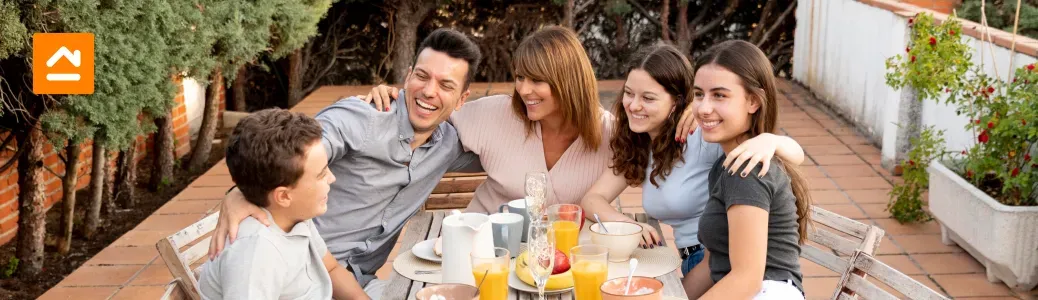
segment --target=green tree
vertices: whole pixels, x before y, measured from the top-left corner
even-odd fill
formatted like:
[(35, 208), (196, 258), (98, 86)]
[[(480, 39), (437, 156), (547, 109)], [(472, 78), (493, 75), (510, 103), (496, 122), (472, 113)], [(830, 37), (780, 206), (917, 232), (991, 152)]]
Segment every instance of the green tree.
[[(32, 48), (27, 45), (8, 55), (0, 64), (4, 65), (3, 81), (12, 81), (3, 91), (5, 99), (14, 99), (15, 105), (2, 120), (20, 139), (19, 151), (20, 202), (18, 241), (19, 274), (34, 275), (42, 269), (45, 228), (42, 190), (40, 186), (39, 168), (45, 131), (55, 145), (77, 145), (88, 137), (93, 137), (95, 144), (118, 149), (132, 149), (138, 136), (153, 129), (149, 124), (149, 115), (162, 115), (170, 107), (173, 88), (168, 76), (169, 72), (166, 53), (168, 48), (157, 22), (161, 0), (129, 1), (114, 0), (96, 1), (31, 1), (17, 2), (7, 0), (4, 8), (18, 6), (16, 10), (3, 9), (8, 16), (16, 15), (25, 28), (24, 38), (35, 32), (90, 32), (95, 34), (95, 93), (88, 95), (35, 95), (27, 88), (32, 86), (30, 55)], [(74, 158), (78, 149), (66, 152), (67, 171), (75, 171)], [(9, 36), (10, 18), (4, 18), (4, 37)], [(63, 226), (63, 231), (68, 232), (72, 225), (69, 218)], [(63, 247), (67, 246), (68, 237), (63, 237)], [(73, 198), (65, 205), (74, 206)], [(76, 182), (65, 181), (74, 188)]]
[[(310, 46), (309, 42), (317, 33), (317, 26), (320, 20), (324, 18), (334, 1), (330, 0), (312, 0), (304, 1), (282, 0), (277, 3), (279, 7), (273, 17), (272, 35), (270, 40), (272, 51), (269, 56), (274, 60), (287, 56), (289, 60), (288, 74), (289, 90), (288, 107), (293, 106), (303, 99), (303, 84), (304, 62), (301, 48)], [(245, 94), (244, 89), (244, 78), (235, 81), (235, 96), (237, 105), (244, 105)]]
[(197, 170), (204, 165), (209, 156), (216, 128), (218, 98), (223, 89), (222, 83), (226, 81), (234, 82), (245, 66), (264, 54), (268, 53), (276, 58), (292, 53), (299, 48), (316, 33), (316, 24), (324, 15), (330, 6), (329, 0), (294, 1), (290, 0), (268, 1), (251, 1), (237, 0), (233, 1), (213, 0), (204, 7), (203, 12), (209, 25), (207, 29), (216, 32), (216, 40), (212, 50), (212, 55), (216, 61), (215, 67), (209, 76), (204, 116), (198, 138), (187, 165), (189, 170)]
[(58, 252), (63, 255), (69, 253), (72, 240), (76, 199), (76, 189), (79, 177), (78, 168), (78, 159), (82, 151), (81, 144), (94, 134), (94, 127), (86, 125), (83, 119), (70, 114), (63, 110), (55, 110), (44, 114), (42, 122), (44, 131), (49, 133), (51, 145), (64, 145), (65, 153), (61, 159), (65, 166), (65, 172), (62, 176), (62, 208), (59, 227), (61, 236), (58, 242)]
[[(186, 77), (197, 78), (206, 78), (211, 71), (216, 62), (209, 55), (216, 39), (216, 33), (202, 28), (206, 21), (202, 7), (196, 5), (196, 1), (190, 0), (169, 0), (162, 3), (160, 8), (163, 12), (160, 17), (160, 24), (166, 40), (170, 46), (169, 61), (172, 71), (171, 77), (179, 81)], [(154, 164), (150, 178), (149, 186), (154, 192), (171, 183), (174, 176), (175, 155), (174, 138), (171, 110), (167, 110), (165, 114), (155, 118), (156, 133), (153, 151)]]
[(215, 32), (216, 37), (211, 49), (211, 55), (215, 62), (214, 67), (206, 78), (208, 84), (201, 127), (187, 165), (187, 170), (196, 171), (202, 168), (209, 158), (217, 127), (218, 99), (224, 89), (223, 85), (224, 79), (233, 81), (238, 72), (235, 71), (254, 59), (267, 47), (273, 15), (277, 7), (270, 1), (220, 0), (199, 1), (200, 9), (206, 21), (199, 30)]
[[(989, 1), (985, 5), (984, 10), (986, 13), (988, 26), (1012, 33), (1016, 16), (1016, 1)], [(1034, 38), (1038, 38), (1038, 3), (1032, 0), (1021, 3), (1018, 28), (1018, 34)], [(965, 0), (958, 12), (962, 18), (979, 23), (981, 23), (981, 10), (982, 0)]]

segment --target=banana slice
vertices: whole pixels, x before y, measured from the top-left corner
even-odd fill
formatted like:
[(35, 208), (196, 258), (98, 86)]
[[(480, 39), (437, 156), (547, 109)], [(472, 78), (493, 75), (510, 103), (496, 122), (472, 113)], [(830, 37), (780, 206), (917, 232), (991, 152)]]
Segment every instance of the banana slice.
[(436, 241), (435, 241), (433, 250), (434, 254), (438, 256), (442, 256), (442, 239), (441, 237), (437, 237)]

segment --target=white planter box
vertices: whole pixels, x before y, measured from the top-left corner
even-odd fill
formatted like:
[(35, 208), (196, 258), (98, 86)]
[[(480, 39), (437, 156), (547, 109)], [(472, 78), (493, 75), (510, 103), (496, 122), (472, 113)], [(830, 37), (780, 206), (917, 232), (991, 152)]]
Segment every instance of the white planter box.
[(987, 277), (990, 282), (1004, 282), (1011, 288), (1017, 291), (1031, 291), (1038, 283), (1038, 206), (1018, 207), (1003, 205), (974, 186), (936, 160), (929, 168), (929, 207), (933, 215), (941, 225), (943, 243), (948, 245), (957, 244), (964, 249), (986, 267)]

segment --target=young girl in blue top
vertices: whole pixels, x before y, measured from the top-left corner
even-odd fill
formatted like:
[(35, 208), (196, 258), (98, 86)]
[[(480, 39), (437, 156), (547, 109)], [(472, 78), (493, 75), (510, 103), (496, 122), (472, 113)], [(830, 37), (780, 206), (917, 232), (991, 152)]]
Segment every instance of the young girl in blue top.
[[(616, 121), (614, 136), (610, 144), (614, 153), (610, 167), (597, 180), (583, 199), (581, 204), (589, 218), (596, 213), (602, 221), (635, 221), (616, 211), (610, 204), (627, 186), (642, 186), (643, 208), (649, 216), (673, 227), (676, 245), (683, 259), (682, 272), (687, 273), (705, 257), (698, 236), (699, 221), (709, 197), (708, 176), (713, 164), (725, 154), (720, 144), (704, 142), (700, 130), (686, 131), (679, 128), (682, 118), (693, 97), (693, 67), (687, 58), (672, 46), (663, 43), (643, 48), (631, 58), (623, 91), (613, 108)], [(787, 161), (797, 164), (803, 161), (803, 150), (792, 138), (770, 134), (762, 134), (743, 142), (728, 157), (725, 166), (742, 166), (745, 161), (748, 166), (738, 175), (747, 176), (752, 168), (762, 162), (766, 171), (773, 156), (777, 154)], [(656, 247), (662, 245), (662, 239), (651, 226), (643, 224), (643, 247)], [(680, 134), (674, 139), (668, 134), (677, 130)], [(751, 175), (764, 176), (764, 171)]]

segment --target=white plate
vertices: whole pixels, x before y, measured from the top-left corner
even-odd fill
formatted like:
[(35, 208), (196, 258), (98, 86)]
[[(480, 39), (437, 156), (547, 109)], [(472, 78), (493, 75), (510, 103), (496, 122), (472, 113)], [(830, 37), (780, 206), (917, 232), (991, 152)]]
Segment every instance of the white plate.
[(442, 258), (439, 256), (437, 256), (433, 250), (435, 243), (436, 239), (430, 239), (417, 243), (410, 251), (417, 257), (426, 260), (436, 262), (442, 262)]
[[(532, 286), (527, 284), (517, 277), (515, 270), (515, 261), (513, 258), (512, 264), (510, 269), (508, 283), (511, 288), (521, 291), (529, 293), (537, 294), (538, 290), (536, 286)], [(555, 294), (559, 294), (572, 291), (573, 287), (568, 288), (556, 290), (545, 289), (545, 295)]]

